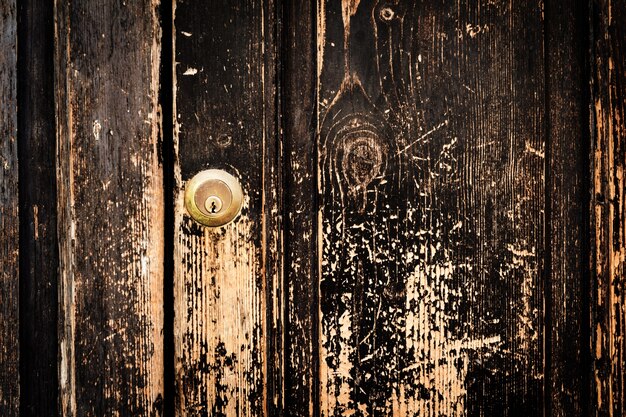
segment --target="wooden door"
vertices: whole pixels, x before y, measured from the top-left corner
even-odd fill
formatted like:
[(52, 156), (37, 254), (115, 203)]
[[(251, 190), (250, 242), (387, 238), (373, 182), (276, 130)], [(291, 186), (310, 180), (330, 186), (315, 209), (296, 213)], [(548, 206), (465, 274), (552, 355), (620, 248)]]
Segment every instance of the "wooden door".
[[(0, 0), (0, 225), (0, 416), (91, 416), (325, 416), (455, 417), (460, 416), (618, 416), (626, 413), (624, 384), (625, 348), (624, 128), (626, 3), (602, 0), (565, 2), (323, 0), (292, 2), (272, 0), (205, 2), (199, 0), (55, 2)], [(233, 222), (218, 228), (205, 227), (188, 216), (183, 197), (187, 182), (201, 170), (222, 169), (236, 176), (244, 189), (243, 209)]]

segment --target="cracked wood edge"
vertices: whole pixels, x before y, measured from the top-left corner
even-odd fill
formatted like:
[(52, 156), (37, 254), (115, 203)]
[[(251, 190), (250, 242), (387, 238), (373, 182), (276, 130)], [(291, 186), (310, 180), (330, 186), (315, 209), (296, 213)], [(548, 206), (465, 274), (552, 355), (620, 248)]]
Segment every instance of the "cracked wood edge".
[[(275, 415), (274, 410), (282, 407), (282, 289), (279, 206), (281, 196), (276, 104), (276, 4), (272, 1), (206, 3), (196, 0), (176, 2), (173, 29), (174, 47), (174, 137), (176, 152), (175, 192), (174, 271), (176, 415), (253, 416)], [(183, 206), (184, 183), (196, 173), (207, 168), (225, 169), (240, 180), (245, 196), (242, 212), (232, 223), (218, 228), (207, 228), (194, 223)]]
[(591, 246), (592, 250), (591, 325), (591, 349), (593, 370), (591, 399), (595, 416), (617, 416), (626, 414), (626, 297), (626, 275), (624, 266), (626, 261), (626, 199), (624, 179), (624, 170), (626, 166), (626, 126), (625, 122), (626, 78), (626, 60), (623, 53), (626, 48), (626, 30), (623, 23), (626, 18), (626, 5), (624, 1), (596, 0), (591, 2), (590, 28), (592, 32), (591, 55), (592, 86), (591, 90), (592, 130), (591, 179)]
[(163, 177), (160, 150), (160, 111), (158, 103), (160, 49), (159, 3), (153, 0), (121, 4), (112, 1), (86, 3), (57, 1), (55, 5), (56, 81), (59, 258), (60, 262), (59, 314), (60, 408), (64, 416), (128, 415), (141, 416), (161, 416), (163, 396)]
[(19, 264), (18, 258), (19, 246), (18, 192), (17, 127), (17, 92), (16, 88), (17, 70), (17, 12), (15, 0), (0, 1), (0, 96), (2, 100), (0, 107), (0, 275), (0, 416), (17, 417), (19, 412), (19, 365), (18, 324), (19, 280), (18, 276)]

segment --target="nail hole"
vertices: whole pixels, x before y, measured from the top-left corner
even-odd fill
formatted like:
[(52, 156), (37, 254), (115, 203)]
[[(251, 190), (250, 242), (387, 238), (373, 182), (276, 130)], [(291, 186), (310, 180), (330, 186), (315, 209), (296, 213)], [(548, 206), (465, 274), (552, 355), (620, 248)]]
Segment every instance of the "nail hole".
[(389, 7), (383, 7), (380, 11), (380, 18), (385, 21), (390, 21), (394, 18), (395, 14), (393, 10)]

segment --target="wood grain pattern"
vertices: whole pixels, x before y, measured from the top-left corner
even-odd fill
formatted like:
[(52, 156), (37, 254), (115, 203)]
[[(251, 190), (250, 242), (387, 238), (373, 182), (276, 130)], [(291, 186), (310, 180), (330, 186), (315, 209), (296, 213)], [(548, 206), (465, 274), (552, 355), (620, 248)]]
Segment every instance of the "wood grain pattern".
[(54, 3), (29, 0), (19, 2), (18, 35), (18, 93), (19, 101), (18, 136), (20, 199), (20, 372), (21, 381), (20, 400), (21, 417), (53, 417), (59, 415), (58, 400), (58, 336), (57, 332), (58, 292), (58, 249), (56, 215), (57, 210), (56, 189), (56, 142), (54, 78)]
[[(0, 416), (90, 416), (430, 416), (618, 416), (626, 414), (625, 165), (626, 3), (622, 0), (504, 2), (496, 0), (411, 0), (223, 1), (177, 0), (172, 6), (151, 0), (128, 3), (109, 0), (44, 2), (4, 0), (0, 8)], [(199, 226), (187, 216), (182, 199), (186, 180), (205, 168), (223, 168), (240, 178), (246, 195), (243, 213), (230, 225), (214, 229)], [(172, 91), (159, 91), (159, 71), (172, 71)], [(161, 66), (161, 19), (166, 19), (168, 51)], [(166, 100), (167, 133), (162, 133), (160, 99)], [(164, 307), (174, 309), (173, 322), (164, 327)], [(163, 299), (173, 273), (173, 298)]]
[(591, 56), (592, 82), (592, 193), (591, 210), (592, 251), (591, 332), (591, 349), (593, 357), (593, 390), (591, 397), (595, 416), (617, 416), (626, 414), (626, 382), (625, 378), (626, 350), (625, 328), (626, 318), (626, 276), (624, 268), (626, 256), (626, 227), (624, 171), (626, 164), (626, 127), (625, 123), (626, 81), (626, 60), (624, 56), (626, 45), (626, 29), (623, 24), (626, 18), (626, 3), (622, 1), (608, 1), (598, 0), (592, 2), (590, 25), (592, 32)]
[[(180, 416), (253, 416), (272, 415), (280, 400), (280, 375), (275, 376), (282, 368), (278, 353), (282, 321), (279, 229), (277, 200), (282, 193), (276, 182), (279, 177), (276, 108), (275, 23), (276, 7), (272, 1), (206, 3), (199, 1), (180, 0), (176, 2), (174, 22), (174, 100), (176, 161), (174, 278), (175, 318), (176, 414)], [(183, 205), (184, 182), (200, 171), (208, 168), (220, 168), (232, 173), (240, 180), (245, 196), (242, 213), (234, 222), (219, 228), (206, 228), (198, 225), (188, 216)]]
[(547, 407), (553, 416), (588, 416), (589, 359), (588, 354), (589, 329), (588, 324), (588, 289), (589, 276), (588, 259), (589, 161), (589, 146), (588, 44), (587, 5), (585, 1), (565, 2), (546, 2), (545, 16), (546, 86), (546, 102), (549, 144), (546, 154), (548, 164), (546, 198), (549, 205), (546, 215), (549, 223), (546, 242), (549, 248), (547, 270), (546, 304), (549, 308), (545, 315), (547, 335), (546, 352)]
[(17, 13), (15, 0), (0, 1), (0, 95), (2, 102), (0, 106), (0, 282), (0, 416), (17, 417), (19, 412), (19, 352), (18, 339), (19, 265), (18, 174), (17, 145), (17, 66)]
[(158, 104), (160, 37), (157, 2), (149, 0), (129, 3), (103, 0), (91, 2), (55, 2), (55, 12), (58, 197), (58, 224), (60, 267), (59, 346), (60, 405), (63, 416), (162, 416), (163, 386), (163, 176), (160, 159), (160, 113)]
[(284, 222), (285, 274), (286, 302), (285, 309), (285, 415), (294, 417), (319, 416), (319, 352), (317, 328), (318, 308), (318, 240), (316, 230), (318, 218), (317, 205), (318, 181), (316, 139), (316, 61), (317, 55), (316, 36), (316, 3), (309, 1), (285, 2), (283, 14), (283, 50), (282, 63), (283, 95), (282, 113), (284, 144), (284, 192), (283, 199), (285, 218)]
[(321, 415), (459, 416), (464, 415), (541, 415), (543, 411), (544, 358), (543, 285), (546, 129), (544, 115), (543, 19), (541, 2), (379, 2), (364, 1), (318, 2), (317, 46), (320, 221), (317, 229), (320, 254), (319, 381)]

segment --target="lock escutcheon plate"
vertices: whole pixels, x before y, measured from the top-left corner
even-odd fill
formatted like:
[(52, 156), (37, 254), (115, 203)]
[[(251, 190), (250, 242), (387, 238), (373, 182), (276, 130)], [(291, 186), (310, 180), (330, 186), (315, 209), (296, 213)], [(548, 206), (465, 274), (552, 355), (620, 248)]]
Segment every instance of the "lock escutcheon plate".
[(188, 213), (194, 220), (204, 225), (211, 227), (216, 227), (224, 225), (232, 221), (240, 212), (243, 201), (243, 193), (238, 180), (230, 174), (222, 170), (214, 169), (208, 169), (197, 174), (186, 183), (185, 187), (184, 202)]

